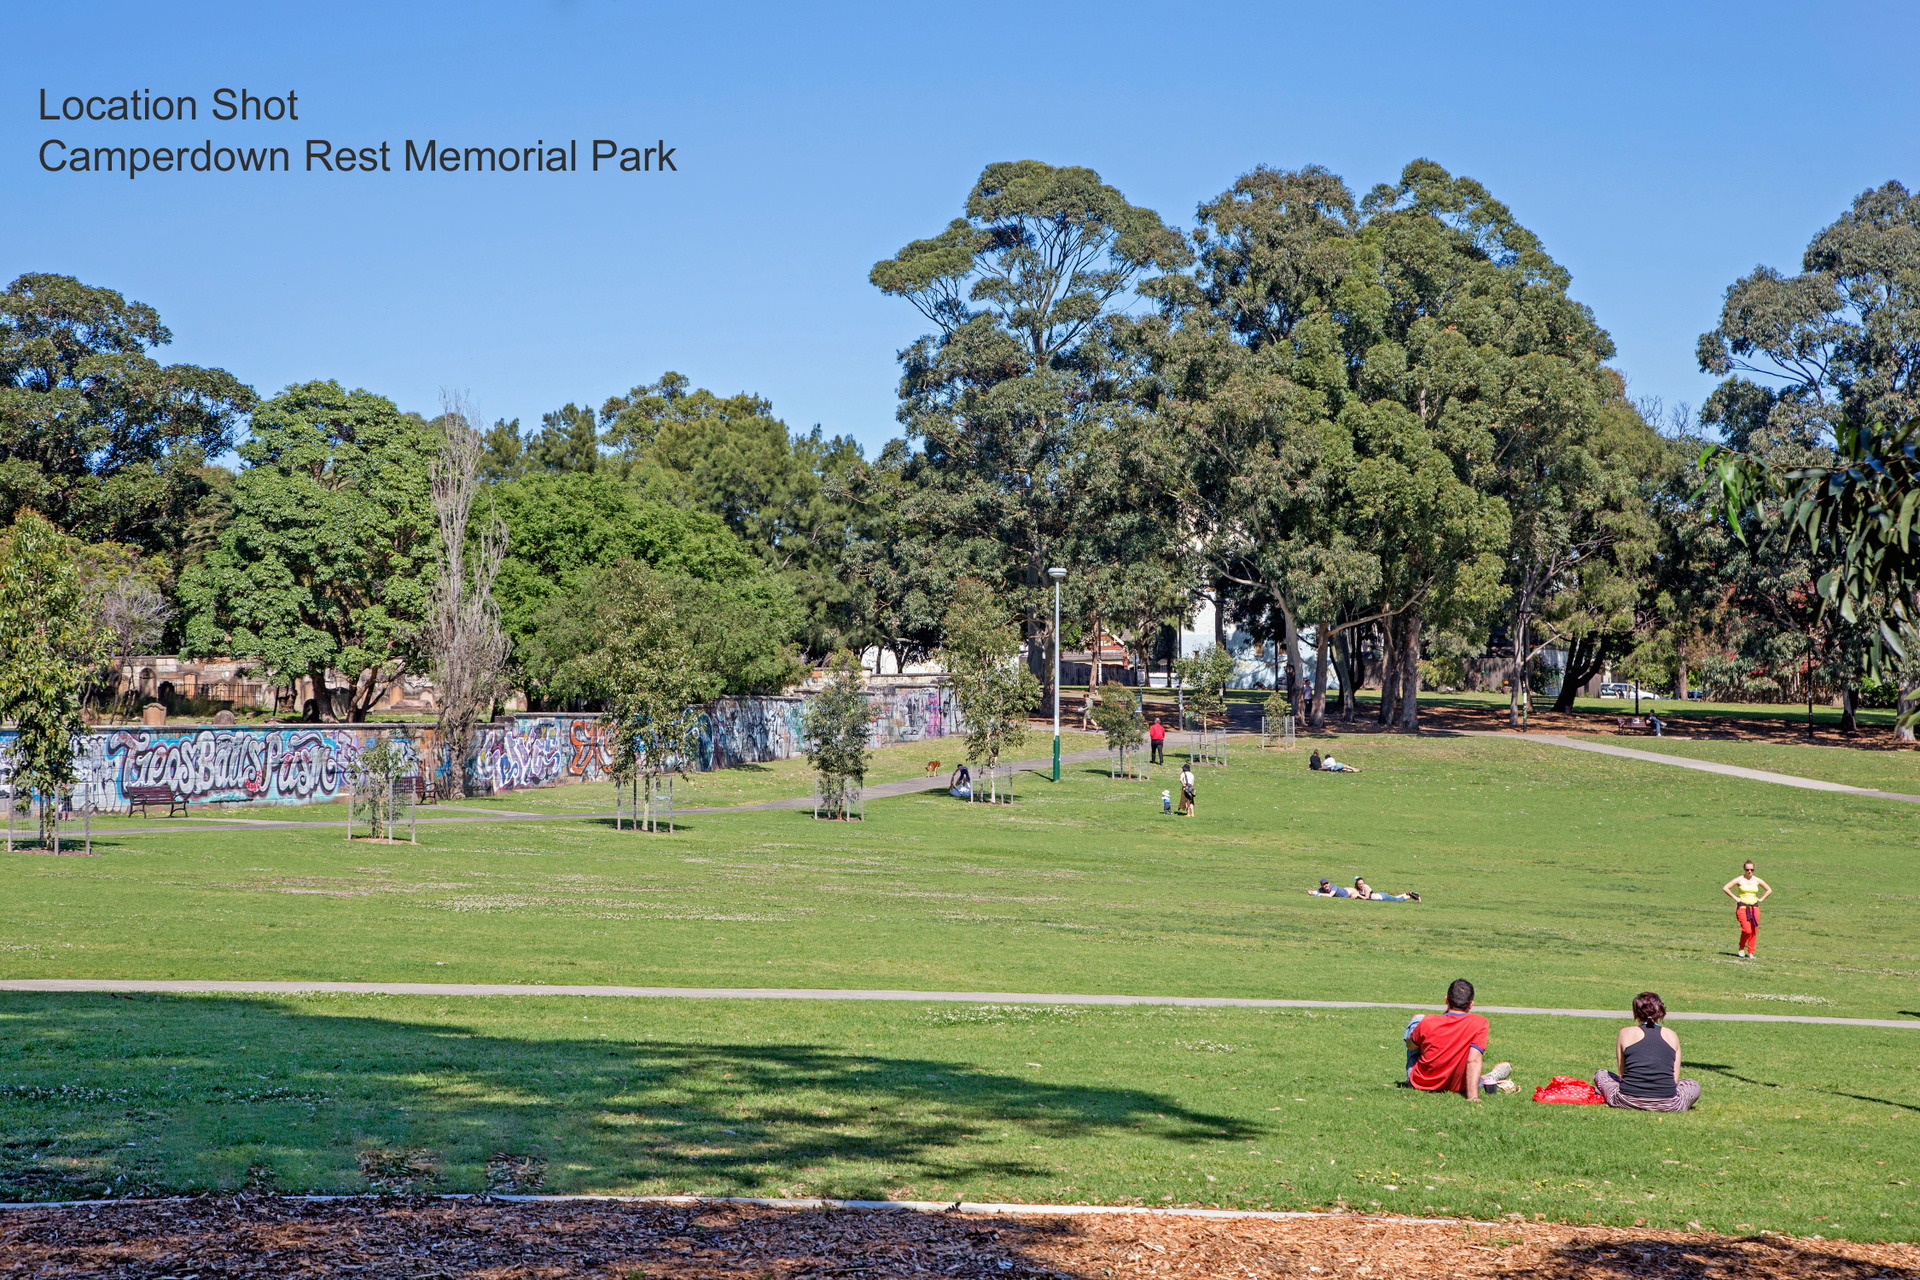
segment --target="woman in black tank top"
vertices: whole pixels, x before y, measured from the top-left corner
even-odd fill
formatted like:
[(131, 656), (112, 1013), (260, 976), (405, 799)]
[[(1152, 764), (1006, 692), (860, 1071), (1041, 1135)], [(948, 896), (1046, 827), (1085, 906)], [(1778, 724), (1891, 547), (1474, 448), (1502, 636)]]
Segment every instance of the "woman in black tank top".
[(1657, 993), (1643, 992), (1632, 1001), (1636, 1027), (1623, 1028), (1616, 1042), (1617, 1071), (1596, 1072), (1593, 1084), (1610, 1106), (1647, 1110), (1686, 1111), (1699, 1099), (1700, 1087), (1696, 1080), (1678, 1078), (1680, 1058), (1677, 1038), (1659, 1025), (1668, 1012)]

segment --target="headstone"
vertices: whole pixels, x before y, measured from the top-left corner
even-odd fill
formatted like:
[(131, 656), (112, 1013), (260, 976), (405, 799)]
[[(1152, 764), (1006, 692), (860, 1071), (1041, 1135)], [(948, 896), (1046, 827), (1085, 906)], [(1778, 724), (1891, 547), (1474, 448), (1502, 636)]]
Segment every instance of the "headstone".
[(236, 725), (236, 719), (233, 712), (229, 709), (222, 709), (214, 715), (212, 722), (215, 726), (229, 727)]
[(166, 724), (167, 718), (167, 710), (164, 704), (158, 701), (153, 701), (146, 704), (141, 711), (141, 723), (146, 726), (162, 726)]

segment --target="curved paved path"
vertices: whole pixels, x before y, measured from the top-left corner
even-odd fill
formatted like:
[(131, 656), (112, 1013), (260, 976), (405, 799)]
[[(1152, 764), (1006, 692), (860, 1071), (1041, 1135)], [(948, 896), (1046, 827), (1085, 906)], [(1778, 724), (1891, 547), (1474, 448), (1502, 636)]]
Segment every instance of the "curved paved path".
[[(569, 996), (633, 998), (741, 999), (1084, 1005), (1166, 1005), (1190, 1007), (1380, 1009), (1440, 1011), (1440, 1006), (1413, 1003), (1139, 995), (772, 988), (694, 988), (588, 985), (177, 980), (54, 979), (0, 979), (0, 991), (203, 994), (220, 993), (253, 994), (327, 993), (444, 996)], [(1673, 1020), (1819, 1024), (1920, 1030), (1920, 1021), (1744, 1013), (1678, 1012), (1667, 1015)], [(1482, 1013), (1622, 1019), (1625, 1011), (1531, 1007), (1475, 1006)]]
[(1727, 764), (1577, 739), (1559, 734), (1537, 733), (1512, 733), (1484, 730), (1461, 730), (1456, 732), (1463, 736), (1477, 736), (1539, 742), (1579, 750), (1804, 789), (1840, 793), (1920, 804), (1920, 795), (1884, 791)]

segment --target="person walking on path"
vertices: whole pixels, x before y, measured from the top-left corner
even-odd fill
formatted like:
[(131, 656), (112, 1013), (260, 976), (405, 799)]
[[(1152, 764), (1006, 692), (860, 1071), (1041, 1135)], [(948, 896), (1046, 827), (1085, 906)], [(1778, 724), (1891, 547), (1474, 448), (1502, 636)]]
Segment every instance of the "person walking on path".
[(1482, 1093), (1498, 1090), (1512, 1072), (1511, 1063), (1502, 1062), (1483, 1074), (1481, 1069), (1489, 1039), (1489, 1025), (1483, 1016), (1471, 1013), (1475, 993), (1472, 983), (1458, 978), (1448, 988), (1445, 1013), (1421, 1015), (1410, 1021), (1403, 1036), (1408, 1051), (1407, 1080), (1413, 1088), (1428, 1092), (1460, 1092), (1470, 1101), (1478, 1101)]
[(1195, 805), (1195, 780), (1190, 762), (1183, 764), (1179, 779), (1181, 794), (1179, 812), (1186, 816), (1193, 816)]
[(1698, 1100), (1702, 1089), (1696, 1080), (1680, 1078), (1680, 1044), (1674, 1032), (1659, 1025), (1668, 1013), (1658, 993), (1642, 992), (1631, 1003), (1636, 1025), (1620, 1029), (1616, 1041), (1616, 1070), (1596, 1072), (1592, 1082), (1610, 1107), (1669, 1112), (1688, 1111)]
[(1740, 931), (1738, 957), (1754, 959), (1760, 916), (1760, 905), (1772, 892), (1771, 886), (1755, 874), (1755, 864), (1750, 859), (1743, 864), (1742, 874), (1730, 880), (1722, 887), (1724, 892), (1736, 902), (1736, 917)]
[(1164, 759), (1163, 751), (1166, 734), (1166, 729), (1160, 719), (1156, 717), (1148, 732), (1148, 737), (1150, 741), (1150, 764), (1164, 764)]

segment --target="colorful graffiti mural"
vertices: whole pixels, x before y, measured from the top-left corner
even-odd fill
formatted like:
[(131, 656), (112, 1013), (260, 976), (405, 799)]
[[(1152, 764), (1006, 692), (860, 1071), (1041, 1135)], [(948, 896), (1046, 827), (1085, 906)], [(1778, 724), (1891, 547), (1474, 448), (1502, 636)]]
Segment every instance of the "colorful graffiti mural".
[[(195, 803), (303, 804), (332, 799), (350, 788), (353, 768), (365, 743), (390, 729), (366, 725), (299, 725), (256, 727), (188, 726), (100, 730), (83, 735), (75, 748), (79, 780), (70, 801), (75, 811), (127, 812), (129, 786), (164, 786)], [(469, 769), (481, 791), (498, 792), (605, 779), (612, 768), (612, 724), (597, 714), (521, 714), (479, 728)], [(688, 764), (699, 771), (789, 758), (805, 753), (804, 697), (728, 697), (709, 703), (699, 718), (696, 751)], [(873, 690), (875, 746), (946, 736), (961, 731), (950, 691), (936, 688)], [(401, 736), (417, 759), (435, 759), (432, 729), (413, 726)], [(0, 797), (11, 793), (6, 749), (15, 734), (0, 728)]]

